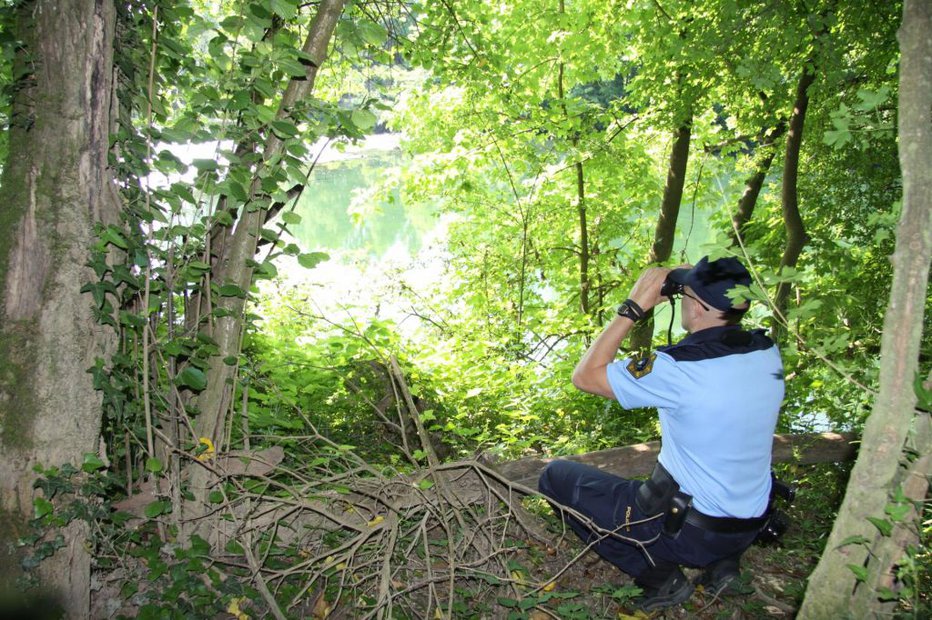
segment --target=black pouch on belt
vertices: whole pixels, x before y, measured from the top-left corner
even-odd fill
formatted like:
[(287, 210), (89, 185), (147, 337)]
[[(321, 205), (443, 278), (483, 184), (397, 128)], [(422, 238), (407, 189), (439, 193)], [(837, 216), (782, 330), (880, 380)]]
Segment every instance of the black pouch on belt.
[(670, 504), (666, 512), (662, 529), (665, 534), (672, 537), (676, 537), (679, 533), (683, 526), (688, 513), (691, 507), (692, 496), (681, 492), (677, 491), (670, 500)]
[(659, 513), (666, 511), (674, 495), (679, 489), (679, 485), (661, 465), (657, 463), (649, 479), (644, 482), (638, 489), (636, 497), (636, 506), (647, 516), (653, 516)]
[(660, 463), (657, 463), (649, 479), (639, 487), (636, 497), (636, 506), (647, 516), (653, 516), (661, 513), (665, 513), (663, 532), (669, 536), (675, 537), (682, 528), (691, 504), (692, 496), (679, 491), (679, 485)]

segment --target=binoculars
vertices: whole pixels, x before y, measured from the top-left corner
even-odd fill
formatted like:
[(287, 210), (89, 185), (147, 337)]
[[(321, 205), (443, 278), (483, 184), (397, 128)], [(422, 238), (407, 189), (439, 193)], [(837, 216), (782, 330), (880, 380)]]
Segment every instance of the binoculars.
[(684, 285), (674, 281), (668, 274), (661, 287), (660, 295), (664, 297), (671, 298), (675, 295), (679, 295), (683, 293)]

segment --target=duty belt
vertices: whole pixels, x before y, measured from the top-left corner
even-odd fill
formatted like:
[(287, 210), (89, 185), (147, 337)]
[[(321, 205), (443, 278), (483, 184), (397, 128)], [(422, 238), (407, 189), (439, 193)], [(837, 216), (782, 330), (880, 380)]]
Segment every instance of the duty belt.
[(658, 461), (650, 478), (639, 487), (636, 498), (637, 507), (648, 516), (654, 516), (661, 513), (665, 513), (663, 529), (666, 534), (673, 536), (677, 535), (685, 522), (704, 530), (719, 533), (739, 533), (759, 531), (769, 519), (767, 513), (759, 517), (745, 519), (729, 517), (717, 517), (706, 515), (692, 507), (692, 496), (681, 491), (679, 485)]

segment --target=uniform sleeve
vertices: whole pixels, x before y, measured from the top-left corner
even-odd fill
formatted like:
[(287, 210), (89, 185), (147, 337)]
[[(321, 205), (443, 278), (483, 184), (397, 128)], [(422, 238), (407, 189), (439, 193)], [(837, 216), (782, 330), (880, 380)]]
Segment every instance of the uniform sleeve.
[(667, 354), (659, 352), (640, 360), (629, 358), (610, 364), (607, 368), (607, 378), (617, 400), (626, 409), (646, 407), (655, 407), (674, 410), (680, 402), (681, 371), (674, 360)]

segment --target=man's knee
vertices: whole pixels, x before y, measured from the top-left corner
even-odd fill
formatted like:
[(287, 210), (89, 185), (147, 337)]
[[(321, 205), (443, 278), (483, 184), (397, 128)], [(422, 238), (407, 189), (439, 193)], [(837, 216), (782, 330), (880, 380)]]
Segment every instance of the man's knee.
[(552, 479), (553, 475), (553, 467), (558, 462), (552, 462), (545, 467), (540, 476), (538, 482), (538, 490), (544, 495), (552, 498), (554, 497), (553, 492), (554, 488)]
[(539, 491), (546, 496), (562, 504), (566, 505), (571, 503), (574, 488), (579, 477), (575, 463), (569, 461), (557, 460), (548, 464), (539, 477), (538, 486)]

